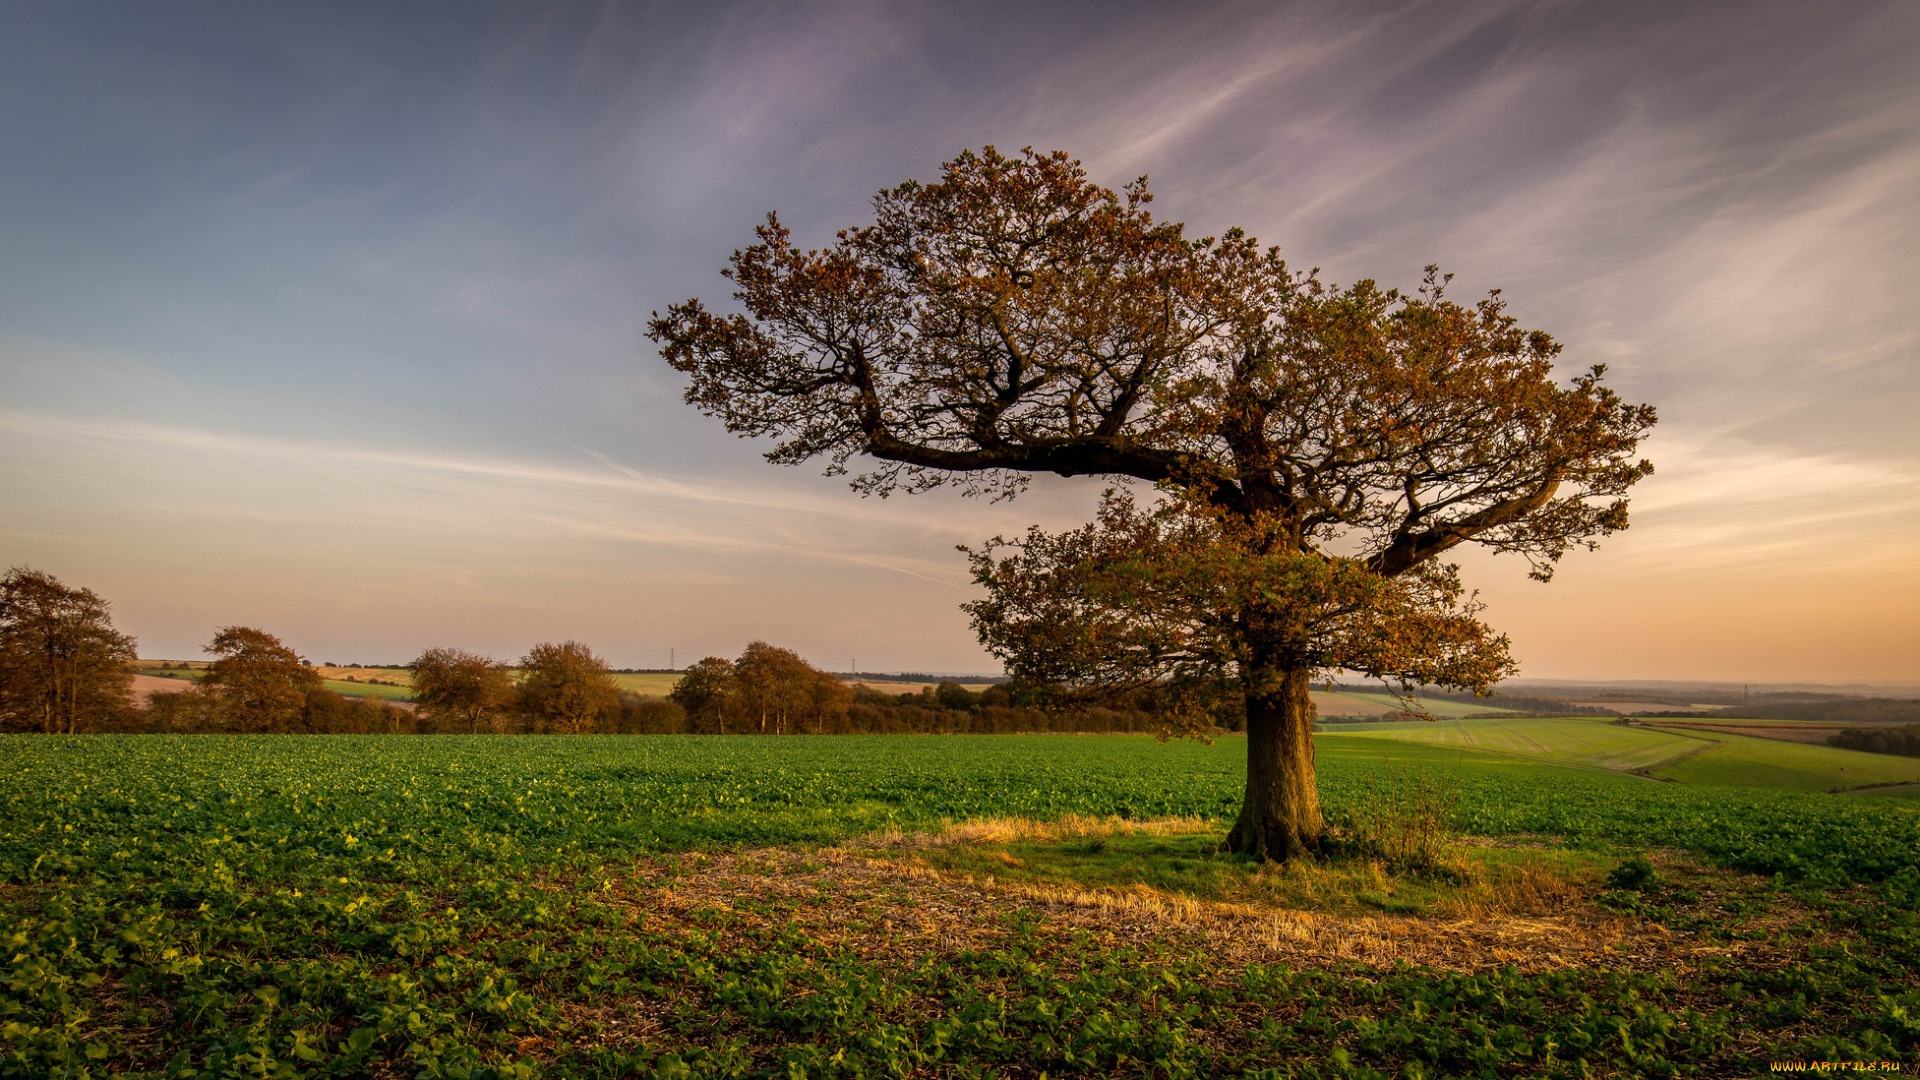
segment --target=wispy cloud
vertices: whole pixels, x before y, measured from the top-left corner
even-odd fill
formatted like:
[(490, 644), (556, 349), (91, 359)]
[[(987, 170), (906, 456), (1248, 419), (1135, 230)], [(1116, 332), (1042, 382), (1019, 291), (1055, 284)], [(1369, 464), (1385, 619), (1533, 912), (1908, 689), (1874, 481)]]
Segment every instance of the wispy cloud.
[[(956, 580), (901, 565), (902, 560), (857, 549), (863, 540), (944, 533), (972, 540), (979, 516), (972, 508), (908, 508), (844, 494), (811, 494), (786, 487), (722, 484), (639, 471), (594, 450), (572, 448), (594, 465), (578, 467), (475, 456), (454, 456), (319, 440), (245, 435), (135, 421), (107, 422), (0, 411), (0, 435), (45, 446), (50, 440), (106, 452), (122, 462), (141, 461), (148, 472), (173, 477), (203, 475), (234, 494), (248, 497), (221, 517), (243, 516), (251, 503), (267, 518), (287, 513), (286, 501), (306, 504), (308, 514), (350, 513), (376, 507), (391, 518), (426, 514), (444, 519), (449, 506), (465, 507), (473, 519), (495, 518), (495, 527), (685, 548), (808, 557), (880, 568), (956, 588)], [(201, 501), (197, 513), (218, 510)]]

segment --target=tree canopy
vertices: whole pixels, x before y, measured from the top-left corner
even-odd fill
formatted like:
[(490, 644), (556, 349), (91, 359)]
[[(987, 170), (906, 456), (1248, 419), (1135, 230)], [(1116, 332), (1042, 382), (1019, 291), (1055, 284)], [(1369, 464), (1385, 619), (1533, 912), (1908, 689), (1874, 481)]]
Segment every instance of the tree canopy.
[(618, 687), (611, 675), (607, 664), (584, 643), (570, 640), (558, 643), (545, 643), (534, 646), (520, 661), (522, 677), (520, 691), (526, 710), (571, 733), (592, 730), (595, 720), (619, 707)]
[(68, 587), (52, 574), (17, 566), (0, 579), (0, 729), (72, 734), (84, 724), (131, 708), (131, 666), (136, 657), (134, 639), (113, 629), (108, 602), (88, 589)]
[(435, 721), (463, 724), (471, 734), (478, 732), (482, 724), (497, 728), (503, 709), (513, 701), (515, 690), (510, 671), (504, 663), (485, 656), (453, 648), (437, 647), (424, 650), (410, 665), (415, 700)]
[(322, 677), (296, 652), (275, 636), (259, 628), (231, 626), (222, 628), (203, 650), (215, 657), (198, 688), (214, 697), (222, 714), (240, 730), (269, 732), (294, 730), (303, 718), (309, 695), (324, 689)]
[(1229, 845), (1260, 857), (1287, 857), (1317, 845), (1324, 828), (1312, 774), (1310, 678), (1333, 669), (1483, 690), (1512, 669), (1506, 639), (1490, 632), (1444, 554), (1466, 543), (1520, 556), (1543, 582), (1563, 556), (1627, 525), (1627, 489), (1652, 471), (1634, 452), (1656, 416), (1606, 388), (1599, 365), (1557, 381), (1558, 342), (1516, 322), (1498, 291), (1464, 306), (1445, 295), (1449, 279), (1431, 267), (1415, 290), (1326, 283), (1238, 230), (1200, 239), (1151, 215), (1145, 178), (1109, 191), (1064, 153), (1004, 156), (991, 147), (948, 161), (937, 183), (908, 182), (875, 196), (873, 224), (840, 231), (824, 249), (803, 250), (773, 214), (727, 268), (741, 312), (716, 314), (694, 298), (655, 315), (649, 330), (668, 362), (690, 377), (685, 399), (742, 435), (777, 439), (767, 458), (788, 464), (819, 458), (840, 474), (859, 456), (872, 464), (852, 482), (861, 492), (921, 491), (952, 482), (971, 494), (1016, 495), (1036, 472), (1151, 482), (1158, 490), (1150, 506), (1118, 490), (1086, 529), (991, 542), (969, 554), (986, 598), (967, 605), (981, 638), (1017, 675), (1081, 688), (1156, 685), (1181, 693), (1225, 681), (1244, 694), (1248, 711), (1249, 791)]
[(736, 661), (710, 656), (689, 667), (670, 693), (670, 698), (684, 708), (699, 730), (721, 733), (756, 732), (762, 734), (820, 733), (847, 715), (854, 692), (836, 677), (813, 667), (794, 651), (756, 640), (748, 645)]

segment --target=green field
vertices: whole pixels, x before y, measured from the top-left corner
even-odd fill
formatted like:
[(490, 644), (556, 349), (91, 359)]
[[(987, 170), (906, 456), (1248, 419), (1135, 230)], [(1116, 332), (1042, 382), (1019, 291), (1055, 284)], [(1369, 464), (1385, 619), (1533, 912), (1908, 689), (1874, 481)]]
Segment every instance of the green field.
[(1642, 769), (1711, 747), (1709, 740), (1671, 732), (1582, 718), (1445, 720), (1427, 724), (1405, 723), (1342, 725), (1328, 734), (1399, 742), (1424, 746), (1471, 748), (1619, 771)]
[(1757, 786), (1800, 791), (1828, 791), (1873, 785), (1920, 783), (1920, 759), (1863, 752), (1813, 744), (1797, 743), (1756, 737), (1701, 732), (1720, 744), (1701, 753), (1653, 771), (1653, 775), (1687, 784), (1725, 786)]
[[(1314, 691), (1312, 695), (1318, 714), (1322, 716), (1361, 716), (1404, 710), (1406, 704), (1387, 693), (1332, 692)], [(1456, 718), (1461, 716), (1511, 712), (1476, 703), (1427, 700), (1418, 703), (1429, 715), (1438, 719)]]
[[(322, 688), (349, 697), (374, 697), (386, 700), (410, 701), (413, 692), (407, 682), (410, 674), (403, 669), (392, 671), (384, 669), (361, 669), (365, 674), (355, 673), (357, 679), (380, 679), (383, 683), (396, 682), (403, 685), (375, 685), (361, 681), (349, 681), (339, 678), (322, 678)], [(183, 691), (206, 676), (204, 668), (184, 671), (149, 671), (153, 676), (177, 678)]]
[(1898, 787), (1876, 788), (1871, 788), (1849, 792), (1849, 794), (1864, 796), (1920, 800), (1920, 784), (1905, 783)]
[[(1828, 792), (1875, 785), (1920, 784), (1920, 759), (1865, 753), (1824, 746), (1712, 732), (1624, 725), (1599, 719), (1564, 718), (1560, 719), (1497, 719), (1440, 721), (1429, 724), (1390, 723), (1341, 725), (1326, 734), (1418, 746), (1471, 748), (1572, 765), (1633, 772), (1692, 785)], [(1895, 797), (1915, 797), (1894, 790)]]
[(323, 688), (348, 697), (374, 697), (386, 700), (411, 700), (412, 691), (410, 686), (371, 685), (363, 682), (352, 682), (334, 679), (327, 679), (322, 682)]
[(666, 696), (681, 677), (678, 673), (643, 673), (641, 674), (615, 674), (613, 678), (621, 689), (645, 695)]
[[(0, 926), (11, 962), (0, 1000), (3, 1076), (1074, 1076), (1749, 1075), (1773, 1058), (1911, 1060), (1920, 1043), (1918, 813), (1910, 801), (1670, 784), (1477, 749), (1338, 736), (1318, 739), (1323, 796), (1335, 822), (1433, 783), (1450, 795), (1456, 827), (1510, 846), (1461, 848), (1467, 880), (1397, 872), (1363, 856), (1275, 876), (1211, 850), (1238, 798), (1244, 743), (1228, 736), (1208, 745), (1123, 736), (771, 737), (0, 736)], [(1059, 835), (915, 847), (914, 831), (1005, 818), (1084, 823)], [(1660, 853), (1657, 883), (1607, 893), (1604, 870), (1641, 848)]]

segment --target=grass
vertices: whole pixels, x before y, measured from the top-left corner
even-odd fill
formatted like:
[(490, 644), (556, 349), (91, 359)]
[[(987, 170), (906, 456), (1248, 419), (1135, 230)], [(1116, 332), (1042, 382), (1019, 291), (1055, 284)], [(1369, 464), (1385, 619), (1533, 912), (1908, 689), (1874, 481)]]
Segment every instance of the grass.
[[(1400, 713), (1406, 708), (1405, 703), (1387, 693), (1324, 692), (1315, 690), (1312, 695), (1318, 713), (1323, 716), (1340, 716)], [(1429, 715), (1441, 719), (1490, 713), (1506, 713), (1512, 711), (1475, 703), (1430, 700), (1419, 702)]]
[(1868, 753), (1820, 745), (1716, 733), (1710, 736), (1720, 744), (1703, 752), (1652, 772), (1655, 776), (1695, 785), (1763, 787), (1795, 791), (1818, 792), (1876, 785), (1920, 783), (1920, 759)]
[(404, 688), (411, 686), (412, 672), (407, 668), (352, 668), (317, 666), (314, 670), (330, 683), (352, 681), (347, 685), (364, 684), (369, 680), (378, 680), (384, 683), (394, 683)]
[(142, 668), (139, 673), (157, 678), (170, 678), (180, 680), (184, 685), (196, 682), (205, 677), (206, 673), (205, 669), (181, 670), (161, 670), (149, 668)]
[(327, 679), (322, 682), (323, 688), (345, 696), (356, 697), (371, 697), (387, 700), (412, 700), (412, 691), (410, 685), (391, 686), (387, 685), (373, 685), (363, 682), (351, 682), (334, 679)]
[[(1920, 759), (1866, 753), (1825, 746), (1722, 733), (1626, 725), (1586, 718), (1542, 719), (1444, 720), (1429, 724), (1396, 723), (1343, 725), (1323, 736), (1437, 748), (1457, 747), (1583, 767), (1640, 773), (1689, 785), (1758, 788), (1804, 792), (1829, 792), (1869, 786), (1920, 783)], [(1894, 798), (1919, 798), (1896, 789)]]
[[(410, 700), (412, 696), (409, 673), (403, 669), (355, 669), (321, 668), (316, 670), (323, 675), (322, 685), (324, 689), (349, 697), (373, 697), (386, 700)], [(205, 669), (182, 670), (145, 670), (146, 674), (177, 679), (180, 683), (179, 689), (185, 690), (205, 677)], [(352, 672), (357, 680), (379, 679), (384, 683), (397, 683), (400, 685), (375, 685), (365, 681), (348, 681), (343, 678), (329, 676)]]
[(1524, 848), (1451, 846), (1447, 873), (1403, 873), (1369, 854), (1334, 854), (1324, 859), (1287, 865), (1260, 864), (1220, 851), (1226, 830), (1208, 822), (1186, 819), (1142, 823), (1069, 817), (1059, 823), (1010, 820), (975, 822), (930, 833), (879, 837), (877, 847), (857, 850), (948, 873), (994, 878), (1002, 882), (1171, 900), (1179, 897), (1211, 903), (1356, 915), (1379, 912), (1464, 918), (1503, 914), (1556, 914), (1594, 894), (1614, 858), (1600, 853), (1533, 846)]
[(1920, 784), (1904, 784), (1898, 787), (1870, 788), (1848, 792), (1853, 795), (1914, 800), (1920, 800)]
[(1646, 769), (1713, 745), (1708, 737), (1582, 718), (1554, 719), (1499, 719), (1439, 721), (1431, 724), (1343, 725), (1332, 735), (1391, 741), (1435, 747), (1456, 747), (1505, 753), (1575, 765), (1620, 771)]
[(666, 696), (681, 677), (679, 673), (640, 673), (638, 674), (616, 674), (612, 676), (621, 689), (645, 695), (656, 696)]

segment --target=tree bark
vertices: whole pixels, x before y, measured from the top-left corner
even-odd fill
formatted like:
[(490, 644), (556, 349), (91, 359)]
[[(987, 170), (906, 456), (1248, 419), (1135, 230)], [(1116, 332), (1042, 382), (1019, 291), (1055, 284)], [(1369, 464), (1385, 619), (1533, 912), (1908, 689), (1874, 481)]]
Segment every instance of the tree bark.
[(1247, 696), (1247, 778), (1242, 811), (1226, 842), (1227, 849), (1263, 861), (1285, 861), (1318, 850), (1325, 827), (1317, 792), (1312, 732), (1315, 711), (1309, 694), (1311, 670), (1299, 668), (1285, 670), (1272, 680), (1256, 679)]

